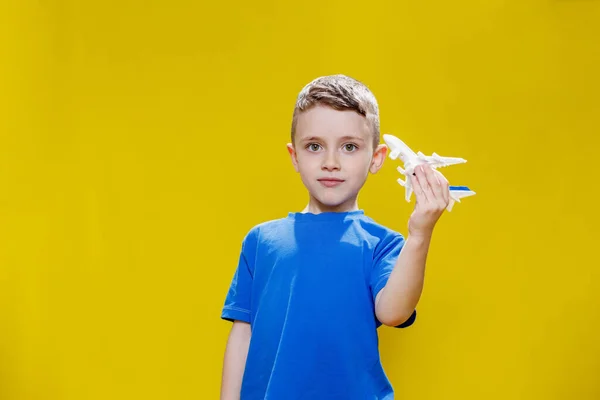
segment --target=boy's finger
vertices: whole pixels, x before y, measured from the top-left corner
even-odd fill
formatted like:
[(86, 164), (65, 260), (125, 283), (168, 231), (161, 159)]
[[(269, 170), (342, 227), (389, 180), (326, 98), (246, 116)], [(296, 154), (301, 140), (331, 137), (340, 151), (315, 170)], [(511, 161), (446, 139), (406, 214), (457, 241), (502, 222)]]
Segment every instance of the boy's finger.
[(425, 202), (426, 202), (426, 198), (423, 192), (423, 190), (415, 174), (410, 177), (412, 184), (413, 191), (415, 195), (417, 204), (421, 204)]
[(448, 181), (440, 171), (433, 169), (436, 174), (441, 185), (444, 202), (447, 204), (449, 201), (449, 183)]
[(416, 177), (419, 182), (419, 183), (424, 195), (424, 198), (428, 201), (434, 201), (435, 197), (431, 189), (424, 171), (422, 166), (416, 166), (415, 171)]
[(429, 165), (424, 167), (426, 177), (432, 192), (434, 195), (435, 199), (442, 200), (444, 199), (442, 188), (440, 181), (434, 172), (434, 171)]
[(445, 178), (442, 184), (443, 197), (446, 204), (448, 204), (449, 200), (449, 183)]

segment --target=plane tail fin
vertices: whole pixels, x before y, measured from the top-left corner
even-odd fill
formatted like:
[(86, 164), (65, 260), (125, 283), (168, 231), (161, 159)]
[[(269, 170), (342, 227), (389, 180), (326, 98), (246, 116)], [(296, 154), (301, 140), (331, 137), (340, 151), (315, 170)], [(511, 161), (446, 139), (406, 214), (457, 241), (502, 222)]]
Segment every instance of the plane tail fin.
[(447, 211), (451, 211), (456, 201), (457, 202), (461, 202), (460, 199), (462, 198), (471, 196), (477, 194), (466, 186), (449, 186), (450, 195), (450, 199), (449, 203), (447, 207)]

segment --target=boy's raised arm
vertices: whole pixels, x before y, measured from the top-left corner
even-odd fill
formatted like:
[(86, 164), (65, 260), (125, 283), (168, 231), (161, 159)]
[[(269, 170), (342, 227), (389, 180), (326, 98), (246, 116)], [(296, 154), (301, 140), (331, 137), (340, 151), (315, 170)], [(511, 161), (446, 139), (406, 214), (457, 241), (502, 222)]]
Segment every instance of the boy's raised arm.
[(449, 202), (449, 195), (448, 182), (439, 175), (435, 175), (432, 169), (428, 166), (420, 166), (415, 169), (415, 176), (411, 176), (416, 199), (415, 209), (409, 221), (409, 234), (385, 286), (378, 294), (375, 301), (375, 310), (377, 318), (384, 324), (390, 326), (398, 326), (407, 320), (412, 314), (420, 298), (423, 288), (426, 260), (434, 227)]
[(240, 396), (242, 379), (245, 367), (251, 335), (251, 329), (249, 323), (238, 321), (234, 321), (229, 336), (225, 352), (223, 367), (221, 391), (220, 400), (239, 400)]

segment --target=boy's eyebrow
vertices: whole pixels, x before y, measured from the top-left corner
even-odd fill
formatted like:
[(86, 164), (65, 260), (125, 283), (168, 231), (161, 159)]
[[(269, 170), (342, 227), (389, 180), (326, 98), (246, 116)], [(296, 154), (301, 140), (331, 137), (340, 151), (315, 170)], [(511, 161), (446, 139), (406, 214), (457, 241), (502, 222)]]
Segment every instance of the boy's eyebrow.
[(340, 139), (342, 140), (351, 140), (360, 141), (364, 141), (364, 139), (359, 136), (345, 136)]
[[(364, 139), (358, 136), (344, 136), (340, 138), (341, 141), (350, 140), (360, 141), (364, 142)], [(302, 142), (311, 141), (320, 141), (324, 140), (320, 137), (316, 136), (311, 136), (301, 140)]]

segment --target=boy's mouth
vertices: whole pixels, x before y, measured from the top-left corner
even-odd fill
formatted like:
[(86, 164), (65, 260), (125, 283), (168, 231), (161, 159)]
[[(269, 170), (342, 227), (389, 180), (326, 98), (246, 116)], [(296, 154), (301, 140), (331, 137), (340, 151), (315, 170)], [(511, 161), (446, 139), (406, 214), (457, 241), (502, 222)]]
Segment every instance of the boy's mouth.
[(324, 186), (327, 187), (334, 187), (339, 185), (344, 182), (344, 180), (337, 178), (322, 178), (317, 180)]

